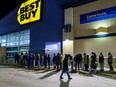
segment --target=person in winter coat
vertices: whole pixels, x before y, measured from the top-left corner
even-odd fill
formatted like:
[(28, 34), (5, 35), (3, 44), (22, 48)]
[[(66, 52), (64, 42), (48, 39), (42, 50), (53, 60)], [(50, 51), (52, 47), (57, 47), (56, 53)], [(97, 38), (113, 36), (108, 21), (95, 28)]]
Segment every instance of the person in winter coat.
[(104, 71), (104, 57), (102, 53), (100, 53), (99, 58), (100, 67), (100, 71)]
[(97, 58), (95, 57), (97, 57), (95, 53), (94, 52), (90, 53), (92, 54), (91, 57), (91, 62), (89, 72), (90, 74), (93, 69), (95, 74), (98, 72), (96, 70), (97, 66), (96, 68), (97, 64), (96, 60)]
[(79, 70), (80, 68), (83, 69), (83, 60), (82, 55), (83, 54), (79, 53)]
[(62, 68), (63, 57), (62, 54), (60, 54), (60, 71)]
[(62, 79), (64, 78), (62, 77), (65, 72), (67, 73), (68, 79), (72, 79), (70, 76), (68, 69), (68, 56), (69, 55), (65, 54), (65, 57), (63, 61), (63, 67), (62, 72), (60, 76), (61, 80)]
[(86, 53), (83, 54), (84, 58), (84, 61), (85, 71), (88, 71), (89, 65), (89, 55), (86, 55)]
[(56, 68), (56, 57), (55, 53), (52, 60), (54, 68), (55, 70)]
[(70, 60), (71, 66), (71, 70), (73, 71), (74, 70), (73, 67), (73, 62), (74, 62), (73, 58), (70, 54), (68, 55)]
[(51, 60), (49, 53), (47, 58), (48, 62), (47, 60), (48, 64), (48, 69), (50, 69), (50, 58)]
[(114, 71), (113, 66), (112, 68), (113, 57), (111, 53), (109, 51), (108, 56), (108, 63), (110, 67), (110, 71)]
[(40, 66), (43, 67), (43, 57), (40, 53)]
[(24, 57), (23, 53), (21, 53), (20, 58), (20, 64), (23, 65)]
[(14, 56), (15, 60), (15, 63), (19, 64), (19, 55), (17, 51)]
[(24, 67), (28, 67), (29, 69), (30, 65), (30, 61), (29, 54), (26, 52), (24, 56)]
[(31, 52), (29, 56), (30, 60), (30, 65), (32, 68), (35, 64), (34, 63), (35, 58), (35, 54), (32, 53)]
[(58, 53), (56, 57), (56, 61), (57, 71), (59, 71), (60, 61), (60, 53)]
[(78, 72), (80, 69), (80, 60), (81, 62), (79, 55), (80, 54), (76, 54), (75, 58), (74, 56), (75, 66), (75, 71), (77, 71), (77, 65), (78, 67)]
[(35, 66), (39, 67), (39, 65), (40, 55), (41, 54), (37, 53), (35, 55)]
[(44, 57), (44, 67), (47, 68), (47, 54), (45, 54)]

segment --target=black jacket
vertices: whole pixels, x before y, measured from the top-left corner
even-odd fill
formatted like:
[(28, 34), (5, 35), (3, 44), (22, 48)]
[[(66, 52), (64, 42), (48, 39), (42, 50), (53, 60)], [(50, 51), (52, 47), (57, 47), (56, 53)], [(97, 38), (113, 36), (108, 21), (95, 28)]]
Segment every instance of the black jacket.
[(63, 69), (64, 73), (66, 71), (68, 71), (68, 56), (66, 56), (63, 61)]
[(99, 56), (99, 63), (103, 63), (104, 61), (104, 56), (102, 55), (103, 56)]

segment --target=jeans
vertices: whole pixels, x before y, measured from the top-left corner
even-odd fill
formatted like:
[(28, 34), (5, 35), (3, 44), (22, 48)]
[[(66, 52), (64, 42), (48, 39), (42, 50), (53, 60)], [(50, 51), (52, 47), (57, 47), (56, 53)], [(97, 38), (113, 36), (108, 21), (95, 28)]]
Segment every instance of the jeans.
[[(68, 78), (70, 78), (70, 75), (68, 71), (66, 71)], [(64, 73), (64, 72), (63, 70), (60, 76), (61, 79), (62, 77)]]
[(80, 69), (80, 63), (78, 62), (76, 63), (75, 64), (75, 70), (77, 70), (77, 65), (78, 67), (78, 72)]
[(57, 68), (57, 72), (59, 69), (59, 63), (56, 63)]
[(109, 62), (110, 70), (111, 71), (113, 71), (112, 62)]
[(92, 68), (90, 67), (89, 71), (89, 75), (93, 69), (95, 74), (97, 73), (96, 68)]
[(104, 70), (104, 63), (100, 63), (100, 70)]

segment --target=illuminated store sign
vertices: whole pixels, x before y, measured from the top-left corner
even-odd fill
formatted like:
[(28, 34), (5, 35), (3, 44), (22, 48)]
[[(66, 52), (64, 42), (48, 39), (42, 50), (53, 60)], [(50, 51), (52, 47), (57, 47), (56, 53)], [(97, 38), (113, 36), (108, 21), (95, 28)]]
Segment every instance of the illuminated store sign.
[(113, 18), (116, 18), (116, 6), (114, 7), (113, 7), (105, 9), (92, 12), (80, 15), (80, 24), (84, 24), (85, 23), (97, 21), (102, 20)]
[(25, 24), (39, 20), (40, 20), (41, 12), (41, 4), (42, 0), (28, 0), (28, 1), (23, 3), (20, 7), (18, 11), (17, 19), (18, 21), (21, 25)]

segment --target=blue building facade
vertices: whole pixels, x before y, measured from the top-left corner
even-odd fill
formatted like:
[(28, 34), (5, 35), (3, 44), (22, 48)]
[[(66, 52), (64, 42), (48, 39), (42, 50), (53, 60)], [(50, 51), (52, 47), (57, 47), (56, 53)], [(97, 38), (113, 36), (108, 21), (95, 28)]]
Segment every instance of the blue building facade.
[[(43, 53), (41, 54), (47, 53), (51, 54), (52, 53), (58, 53), (58, 52), (62, 53), (62, 30), (64, 26), (64, 9), (70, 7), (78, 6), (83, 4), (88, 3), (91, 1), (95, 1), (93, 0), (85, 0), (83, 1), (79, 0), (79, 3), (78, 0), (42, 0), (41, 11), (41, 20), (37, 21), (22, 25), (21, 26), (17, 20), (18, 12), (20, 6), (19, 6), (16, 8), (10, 13), (0, 21), (0, 42), (1, 46), (5, 46), (7, 48), (7, 52), (8, 58), (13, 57), (14, 53), (17, 52), (25, 51), (38, 52)], [(77, 3), (74, 2), (78, 1), (77, 2)]]
[[(63, 25), (63, 8), (62, 9), (61, 4), (66, 2), (69, 0), (42, 0), (41, 16), (41, 20), (39, 21), (34, 22), (23, 25), (20, 25), (17, 20), (17, 13), (20, 6), (19, 6), (16, 8), (10, 13), (0, 21), (0, 36), (4, 36), (6, 37), (5, 40), (6, 40), (8, 36), (11, 36), (8, 34), (12, 34), (16, 32), (21, 33), (21, 31), (28, 30), (29, 30), (30, 33), (29, 38), (28, 44), (29, 50), (34, 51), (36, 51), (35, 50), (40, 52), (41, 50), (41, 53), (45, 53), (46, 49), (49, 50), (55, 50), (51, 52), (61, 52), (62, 33)], [(15, 46), (11, 45), (7, 46), (8, 41), (6, 41), (5, 45), (2, 45), (8, 48), (7, 51), (11, 48), (14, 47), (11, 51), (16, 52), (12, 50), (15, 48), (17, 53), (17, 50), (21, 49), (19, 45)], [(14, 55), (14, 53), (12, 54), (7, 52), (8, 55)], [(1, 45), (3, 40), (4, 43), (4, 39), (2, 39), (1, 40)], [(20, 33), (20, 37), (21, 39), (21, 35)], [(22, 45), (23, 47), (26, 45)], [(6, 34), (7, 36), (5, 36)]]

